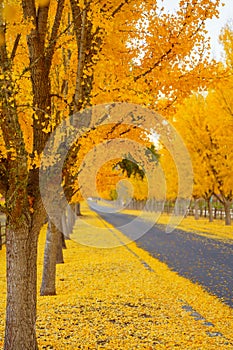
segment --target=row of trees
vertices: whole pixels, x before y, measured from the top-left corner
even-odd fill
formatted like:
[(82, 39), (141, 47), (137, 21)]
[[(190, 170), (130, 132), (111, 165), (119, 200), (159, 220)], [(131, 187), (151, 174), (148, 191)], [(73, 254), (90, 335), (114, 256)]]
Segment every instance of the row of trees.
[[(188, 96), (192, 90), (207, 88), (215, 76), (220, 75), (215, 62), (210, 63), (208, 57), (209, 42), (206, 38), (205, 21), (218, 15), (219, 0), (211, 1), (202, 0), (182, 1), (176, 15), (169, 15), (152, 0), (142, 1), (124, 0), (120, 1), (64, 0), (13, 0), (7, 1), (1, 0), (0, 5), (0, 83), (1, 106), (0, 131), (1, 136), (0, 149), (0, 191), (5, 199), (5, 204), (0, 207), (7, 217), (7, 237), (6, 241), (7, 259), (7, 306), (6, 313), (5, 350), (37, 350), (36, 329), (37, 242), (41, 228), (46, 219), (46, 212), (41, 198), (39, 173), (40, 159), (51, 134), (65, 117), (76, 113), (73, 121), (76, 128), (89, 134), (95, 132), (95, 144), (103, 139), (103, 132), (95, 126), (101, 124), (101, 118), (96, 123), (92, 123), (92, 113), (77, 114), (81, 110), (94, 104), (113, 101), (121, 101), (138, 103), (168, 115), (174, 112), (178, 103)], [(65, 160), (63, 167), (63, 188), (68, 202), (72, 202), (74, 195), (79, 196), (79, 186), (77, 180), (77, 163), (88, 151), (93, 137), (88, 138), (84, 135), (79, 142), (75, 142)], [(47, 189), (57, 207), (60, 197), (54, 189), (60, 175), (56, 173), (57, 168), (54, 163), (61, 161), (63, 147), (58, 151), (56, 157), (48, 158), (48, 174), (53, 180), (54, 185)], [(51, 220), (48, 226), (47, 247), (57, 246), (58, 229)], [(54, 252), (47, 248), (45, 252), (50, 258), (46, 266), (51, 269), (54, 263)], [(117, 129), (113, 124), (106, 133), (107, 140)], [(64, 140), (73, 126), (67, 122)], [(62, 216), (65, 209), (62, 204), (58, 214)], [(54, 144), (61, 143), (60, 139), (55, 135)], [(119, 131), (122, 135), (126, 132), (120, 127)], [(86, 130), (91, 124), (92, 132)], [(137, 131), (133, 138), (138, 139)]]
[(204, 93), (195, 93), (189, 98), (185, 100), (174, 117), (173, 122), (176, 127), (182, 136), (190, 153), (192, 161), (194, 174), (194, 184), (193, 195), (194, 199), (204, 198), (208, 203), (210, 213), (212, 212), (211, 205), (213, 196), (223, 204), (225, 212), (226, 226), (231, 224), (230, 208), (233, 200), (233, 181), (232, 177), (233, 159), (233, 143), (232, 139), (233, 123), (233, 59), (232, 55), (233, 41), (232, 29), (228, 24), (222, 32), (221, 39), (225, 53), (225, 63), (219, 70), (224, 72), (224, 76), (214, 81), (210, 89)]
[[(222, 220), (226, 218), (224, 207), (220, 201), (216, 200), (211, 201), (211, 205), (205, 200), (201, 198), (197, 200), (191, 200), (188, 208), (184, 210), (184, 207), (177, 207), (175, 210), (175, 201), (172, 200), (168, 201), (159, 201), (154, 198), (147, 199), (141, 200), (137, 200), (133, 198), (126, 203), (129, 205), (126, 205), (127, 209), (133, 209), (146, 211), (151, 212), (165, 213), (170, 215), (174, 213), (174, 210), (176, 215), (187, 216), (193, 216), (197, 221), (200, 217), (209, 218), (210, 223), (214, 219), (218, 219)], [(233, 209), (231, 205), (231, 219), (233, 215)], [(121, 201), (117, 202), (118, 206), (121, 207)]]

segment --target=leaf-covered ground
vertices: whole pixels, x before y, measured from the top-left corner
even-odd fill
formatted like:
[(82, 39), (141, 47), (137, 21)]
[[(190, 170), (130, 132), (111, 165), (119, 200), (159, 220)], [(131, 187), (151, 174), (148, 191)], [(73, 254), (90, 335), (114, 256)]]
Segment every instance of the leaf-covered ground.
[[(187, 231), (192, 232), (216, 239), (229, 240), (233, 240), (233, 231), (232, 226), (226, 226), (224, 220), (214, 220), (211, 224), (208, 220), (208, 218), (201, 217), (197, 220), (195, 220), (194, 216), (187, 216), (189, 217), (182, 218), (182, 220), (178, 226), (178, 228)], [(163, 214), (159, 216), (157, 224), (167, 225), (171, 217), (171, 215)], [(137, 210), (125, 210), (124, 213), (137, 216), (141, 213)], [(143, 214), (149, 220), (154, 220), (154, 214), (150, 212)]]
[[(195, 285), (171, 271), (164, 264), (153, 258), (146, 252), (138, 248), (135, 243), (109, 248), (94, 248), (100, 241), (102, 245), (111, 246), (120, 241), (126, 242), (125, 238), (121, 233), (99, 219), (96, 214), (84, 209), (84, 216), (77, 220), (74, 232), (73, 240), (67, 241), (68, 249), (64, 251), (65, 259), (65, 264), (57, 266), (57, 296), (49, 297), (38, 297), (38, 316), (37, 329), (39, 349), (54, 349), (58, 350), (71, 349), (184, 349), (233, 349), (233, 310), (223, 304), (216, 298), (208, 294), (200, 286)], [(0, 252), (0, 262), (1, 266), (0, 277), (0, 346), (3, 346), (4, 326), (5, 292), (5, 249)], [(38, 266), (38, 287), (41, 279), (45, 229), (40, 236)], [(89, 243), (89, 247), (76, 241)], [(110, 230), (101, 230), (107, 225)]]

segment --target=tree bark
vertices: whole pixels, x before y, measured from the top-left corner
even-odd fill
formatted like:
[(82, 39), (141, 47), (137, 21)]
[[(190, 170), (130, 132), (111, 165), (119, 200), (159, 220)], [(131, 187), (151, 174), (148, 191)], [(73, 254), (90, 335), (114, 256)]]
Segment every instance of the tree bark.
[(74, 208), (73, 204), (69, 204), (71, 205), (68, 205), (67, 212), (67, 223), (69, 235), (72, 233), (73, 228), (75, 221), (75, 215)]
[(39, 231), (31, 228), (30, 229), (26, 217), (21, 223), (9, 222), (7, 224), (6, 253), (7, 255), (7, 297), (6, 320), (5, 337), (4, 350), (37, 350), (38, 348), (36, 338), (36, 302), (37, 282), (37, 244)]
[(66, 245), (64, 233), (62, 231), (61, 235), (62, 239), (62, 247), (63, 249), (67, 249), (67, 246)]
[[(225, 197), (223, 193), (222, 192), (221, 196), (215, 194), (216, 197), (221, 203), (224, 207), (225, 215), (225, 224), (226, 226), (230, 226), (231, 224), (231, 209), (232, 199), (232, 195), (228, 197), (226, 195)], [(222, 212), (221, 210), (220, 219), (222, 219)]]
[[(7, 184), (4, 189), (6, 201), (7, 219), (7, 235), (6, 240), (7, 262), (7, 296), (6, 319), (4, 350), (37, 350), (36, 331), (37, 242), (39, 233), (45, 218), (45, 214), (41, 204), (39, 186), (39, 171), (34, 164), (30, 169), (28, 153), (18, 115), (15, 85), (12, 72), (12, 60), (16, 53), (19, 39), (15, 40), (11, 57), (7, 50), (5, 34), (8, 29), (3, 16), (4, 5), (1, 0), (0, 7), (0, 32), (1, 36), (0, 55), (0, 62), (1, 74), (7, 78), (7, 83), (2, 91), (3, 84), (1, 79), (1, 116), (0, 121), (1, 133), (7, 150), (14, 150), (7, 154), (6, 180), (2, 181), (3, 172), (1, 166), (1, 193), (3, 185)], [(21, 4), (24, 18), (34, 25), (27, 36), (29, 67), (32, 89), (32, 97), (34, 110), (33, 119), (33, 149), (31, 157), (39, 155), (43, 150), (49, 135), (42, 130), (47, 127), (50, 122), (49, 118), (51, 103), (51, 92), (49, 75), (64, 4), (64, 0), (57, 0), (57, 8), (50, 38), (48, 30), (48, 18), (50, 1), (43, 5), (36, 5), (35, 1), (22, 0)]]
[(206, 201), (208, 201), (208, 208), (209, 218), (209, 222), (213, 222), (214, 221), (213, 214), (213, 208), (211, 198), (210, 198)]
[(40, 295), (44, 296), (47, 295), (56, 295), (56, 269), (57, 255), (59, 238), (60, 232), (57, 228), (53, 223), (53, 222), (49, 220), (46, 237), (46, 239), (44, 257), (44, 261), (42, 281), (40, 292)]
[(64, 263), (63, 250), (64, 239), (63, 238), (63, 233), (59, 231), (58, 240), (57, 251), (56, 262), (57, 264), (61, 264)]
[(231, 201), (226, 201), (228, 200), (224, 201), (225, 218), (225, 225), (230, 226), (231, 224), (231, 213), (230, 211)]
[(65, 210), (62, 215), (62, 231), (65, 237), (65, 239), (70, 239), (69, 234), (69, 232), (67, 222), (67, 218)]
[(79, 201), (77, 204), (76, 202), (75, 208), (75, 212), (76, 216), (82, 216), (81, 211), (81, 206)]
[(194, 214), (195, 220), (199, 220), (199, 204), (198, 206), (199, 199), (196, 199), (195, 197), (194, 202)]

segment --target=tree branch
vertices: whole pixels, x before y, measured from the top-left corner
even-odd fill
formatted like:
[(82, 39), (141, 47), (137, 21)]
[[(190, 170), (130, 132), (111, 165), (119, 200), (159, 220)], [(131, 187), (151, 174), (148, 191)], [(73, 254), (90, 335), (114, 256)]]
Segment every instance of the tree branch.
[(55, 49), (56, 44), (58, 37), (58, 33), (61, 21), (63, 11), (64, 7), (64, 0), (58, 0), (57, 6), (56, 13), (51, 34), (51, 37), (50, 37), (48, 46), (46, 50), (46, 58), (47, 64), (50, 68), (52, 60), (52, 59)]
[(37, 16), (37, 32), (39, 36), (40, 44), (44, 49), (46, 35), (47, 31), (48, 12), (49, 12), (50, 1), (49, 0), (45, 6), (40, 6), (38, 7)]
[(10, 58), (12, 62), (14, 60), (16, 53), (19, 43), (21, 36), (21, 34), (17, 34), (14, 44), (11, 54)]
[(135, 82), (141, 78), (146, 76), (148, 74), (152, 72), (164, 59), (166, 57), (170, 54), (173, 48), (174, 44), (172, 44), (172, 47), (168, 50), (160, 57), (158, 61), (157, 61), (149, 68), (144, 72), (135, 77), (134, 76), (134, 80)]
[(0, 52), (0, 64), (3, 72), (4, 72), (8, 69), (9, 63), (9, 62), (6, 45), (6, 26), (4, 22), (3, 15), (3, 10), (4, 10), (3, 6), (3, 2), (1, 0), (0, 7), (0, 35), (1, 39)]
[[(45, 54), (44, 52), (37, 57), (37, 59), (32, 62), (31, 62), (29, 66), (25, 68), (20, 76), (20, 78), (26, 73), (31, 70), (33, 69), (33, 68), (44, 55), (46, 56), (47, 54), (47, 52), (50, 48), (49, 44), (45, 50)], [(67, 27), (58, 35), (57, 36), (56, 41), (64, 34), (68, 31), (69, 31), (73, 24), (73, 20), (71, 23), (69, 23)], [(51, 43), (52, 45), (52, 42)]]
[(114, 17), (122, 8), (125, 4), (129, 4), (130, 0), (125, 0), (112, 12), (111, 17)]
[(36, 11), (35, 0), (22, 0), (22, 6), (25, 20), (26, 19), (32, 18), (33, 19), (33, 23), (36, 28)]

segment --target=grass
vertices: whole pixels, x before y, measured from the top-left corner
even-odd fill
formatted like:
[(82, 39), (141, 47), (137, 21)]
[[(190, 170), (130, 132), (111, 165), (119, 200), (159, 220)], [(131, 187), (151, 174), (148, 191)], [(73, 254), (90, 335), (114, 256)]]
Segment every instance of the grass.
[[(64, 250), (65, 264), (57, 266), (57, 295), (52, 297), (42, 297), (38, 295), (38, 311), (37, 330), (39, 349), (69, 350), (74, 349), (148, 349), (209, 349), (233, 349), (233, 310), (195, 284), (171, 271), (166, 265), (151, 257), (148, 253), (137, 247), (135, 243), (129, 243), (126, 247), (127, 239), (121, 233), (99, 218), (98, 215), (84, 208), (83, 212), (84, 216), (76, 221), (72, 240), (67, 241), (67, 250)], [(0, 277), (0, 348), (3, 344), (4, 329), (5, 289), (5, 247), (0, 253), (0, 262), (1, 266)], [(45, 229), (41, 233), (39, 244), (38, 269), (38, 286), (41, 280)], [(195, 312), (203, 317), (196, 320), (191, 314)], [(144, 266), (152, 268), (153, 272)], [(204, 322), (209, 322), (207, 327)]]

